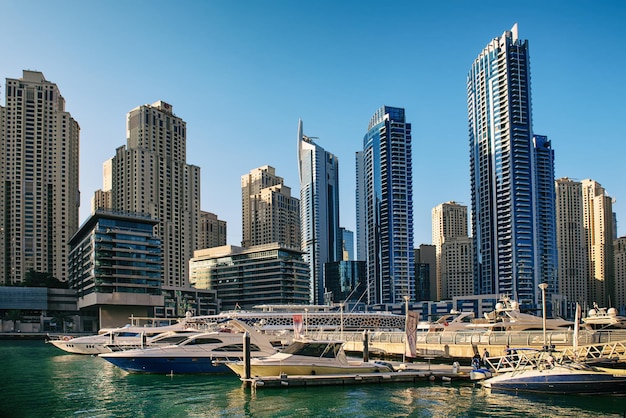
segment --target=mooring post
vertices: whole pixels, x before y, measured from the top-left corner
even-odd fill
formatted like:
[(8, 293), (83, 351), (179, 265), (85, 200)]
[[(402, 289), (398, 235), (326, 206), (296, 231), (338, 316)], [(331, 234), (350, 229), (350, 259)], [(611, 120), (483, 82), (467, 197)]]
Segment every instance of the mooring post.
[(250, 384), (249, 380), (251, 376), (250, 361), (250, 334), (246, 331), (243, 336), (244, 340), (243, 346), (244, 362), (244, 375), (243, 377), (248, 384)]
[(369, 359), (369, 335), (368, 330), (365, 330), (363, 334), (363, 361), (368, 363)]

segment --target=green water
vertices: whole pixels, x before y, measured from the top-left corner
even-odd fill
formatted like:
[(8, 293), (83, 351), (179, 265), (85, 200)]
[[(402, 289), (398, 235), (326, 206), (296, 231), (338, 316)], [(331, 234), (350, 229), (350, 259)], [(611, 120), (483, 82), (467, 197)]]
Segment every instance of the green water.
[(416, 384), (396, 384), (277, 389), (266, 388), (255, 391), (243, 388), (235, 375), (199, 376), (130, 375), (98, 357), (67, 354), (41, 341), (0, 341), (0, 417), (332, 417), (477, 417), (498, 416), (552, 417), (626, 416), (626, 397), (604, 396), (585, 397), (571, 396), (512, 395), (503, 393), (490, 393), (470, 383), (425, 382)]

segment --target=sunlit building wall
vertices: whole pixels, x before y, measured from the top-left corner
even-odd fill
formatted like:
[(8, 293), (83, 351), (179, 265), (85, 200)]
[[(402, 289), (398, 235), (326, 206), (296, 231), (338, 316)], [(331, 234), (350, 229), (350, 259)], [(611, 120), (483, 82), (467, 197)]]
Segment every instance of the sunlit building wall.
[(22, 78), (16, 79), (7, 78), (5, 92), (6, 106), (0, 108), (0, 154), (3, 162), (0, 166), (0, 208), (2, 212), (0, 219), (0, 284), (21, 284), (29, 271), (47, 273), (62, 281), (67, 281), (68, 240), (78, 230), (80, 198), (79, 183), (79, 125), (65, 109), (65, 101), (57, 85), (47, 80), (41, 72), (24, 70)]

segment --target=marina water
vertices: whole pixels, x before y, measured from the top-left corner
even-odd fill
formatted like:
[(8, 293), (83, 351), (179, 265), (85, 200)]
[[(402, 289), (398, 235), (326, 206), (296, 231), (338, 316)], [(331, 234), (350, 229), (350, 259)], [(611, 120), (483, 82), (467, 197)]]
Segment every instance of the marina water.
[(470, 382), (422, 382), (407, 384), (394, 384), (268, 389), (252, 390), (244, 387), (235, 375), (131, 375), (97, 357), (68, 354), (40, 341), (0, 340), (0, 417), (331, 417), (490, 417), (549, 417), (626, 416), (626, 396), (558, 396), (500, 393), (491, 393)]

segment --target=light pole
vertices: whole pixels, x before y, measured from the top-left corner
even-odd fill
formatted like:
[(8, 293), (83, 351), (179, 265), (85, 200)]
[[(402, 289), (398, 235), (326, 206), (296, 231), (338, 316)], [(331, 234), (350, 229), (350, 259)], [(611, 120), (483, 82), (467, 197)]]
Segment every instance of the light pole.
[(543, 328), (543, 339), (544, 347), (546, 347), (546, 309), (545, 290), (547, 289), (548, 285), (547, 283), (542, 283), (537, 286), (541, 289), (542, 293), (542, 304), (543, 318), (542, 316), (543, 324), (542, 322)]

